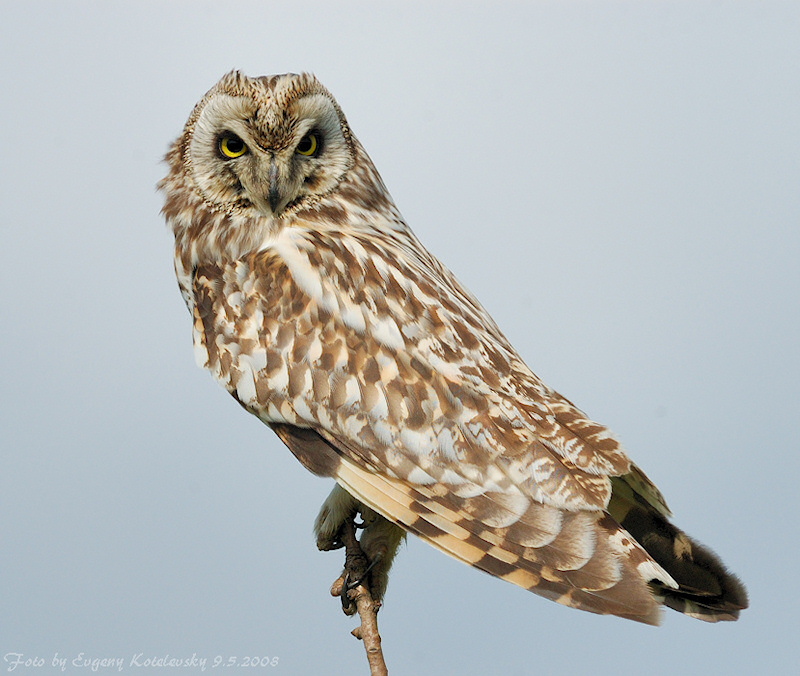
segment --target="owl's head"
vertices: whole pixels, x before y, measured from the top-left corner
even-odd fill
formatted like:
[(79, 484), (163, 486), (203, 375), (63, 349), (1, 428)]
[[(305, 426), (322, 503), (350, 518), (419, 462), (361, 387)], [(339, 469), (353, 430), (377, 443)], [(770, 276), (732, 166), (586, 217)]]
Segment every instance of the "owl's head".
[(235, 71), (223, 77), (196, 106), (177, 144), (184, 178), (207, 205), (218, 211), (248, 215), (276, 216), (334, 190), (354, 161), (353, 140), (343, 113), (330, 93), (310, 74), (290, 74), (252, 78)]
[(200, 263), (233, 260), (264, 247), (286, 228), (313, 230), (364, 231), (382, 236), (411, 237), (372, 162), (353, 135), (342, 112), (332, 95), (311, 74), (290, 74), (251, 78), (235, 71), (223, 77), (196, 105), (182, 132), (167, 154), (168, 174), (158, 185), (165, 198), (162, 212), (175, 236), (175, 260), (182, 288), (187, 292), (192, 270)]

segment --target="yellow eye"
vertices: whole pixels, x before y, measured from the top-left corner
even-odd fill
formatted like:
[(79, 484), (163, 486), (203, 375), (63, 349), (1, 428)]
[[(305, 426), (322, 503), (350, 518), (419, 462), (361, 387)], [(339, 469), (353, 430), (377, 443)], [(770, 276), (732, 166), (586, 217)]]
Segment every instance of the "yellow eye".
[(240, 157), (246, 153), (248, 149), (244, 142), (236, 136), (232, 135), (226, 135), (221, 138), (219, 142), (219, 150), (224, 157), (231, 158), (236, 158)]
[(318, 135), (316, 132), (312, 132), (303, 137), (295, 149), (297, 153), (304, 156), (314, 156), (318, 153), (319, 145)]

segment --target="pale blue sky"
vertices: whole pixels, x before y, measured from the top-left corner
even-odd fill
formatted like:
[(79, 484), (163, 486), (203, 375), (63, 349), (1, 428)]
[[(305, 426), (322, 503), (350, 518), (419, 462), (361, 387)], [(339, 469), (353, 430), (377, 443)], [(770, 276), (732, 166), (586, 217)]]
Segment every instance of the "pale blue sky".
[[(736, 674), (797, 672), (798, 475), (800, 228), (800, 6), (796, 2), (550, 2), (473, 4), (261, 2), (3, 3), (0, 11), (2, 168), (2, 302), (0, 306), (0, 674), (8, 668), (3, 656), (124, 658), (126, 673), (177, 673), (129, 666), (137, 654), (183, 657), (279, 656), (279, 666), (252, 671), (285, 674), (367, 674), (363, 648), (347, 634), (354, 625), (327, 594), (343, 557), (316, 552), (310, 526), (331, 484), (307, 473), (266, 427), (244, 413), (192, 360), (190, 323), (172, 272), (171, 243), (153, 186), (165, 171), (160, 159), (200, 96), (234, 66), (252, 75), (310, 69), (334, 93), (414, 231), (482, 301), (535, 372), (622, 438), (630, 454), (662, 488), (680, 526), (717, 551), (749, 587), (752, 605), (737, 624), (707, 625), (667, 611), (660, 629), (566, 609), (465, 567), (412, 538), (399, 556), (380, 621), (391, 674)], [(16, 674), (52, 673), (49, 666)]]

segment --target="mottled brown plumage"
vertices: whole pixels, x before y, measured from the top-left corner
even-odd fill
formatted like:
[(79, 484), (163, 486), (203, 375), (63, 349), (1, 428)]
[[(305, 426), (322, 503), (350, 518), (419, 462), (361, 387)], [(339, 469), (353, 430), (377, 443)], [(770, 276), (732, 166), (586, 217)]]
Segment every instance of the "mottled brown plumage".
[(354, 136), (333, 97), (309, 74), (250, 79), (235, 72), (224, 77), (198, 104), (167, 157), (169, 173), (159, 186), (165, 195), (164, 214), (176, 237), (175, 264), (181, 290), (194, 319), (195, 357), (244, 407), (270, 425), (303, 464), (317, 474), (333, 477), (341, 487), (326, 501), (317, 523), (318, 545), (332, 547), (344, 512), (358, 504), (370, 518), (364, 538), (382, 558), (375, 571), (377, 593), (383, 593), (401, 527), (464, 562), (568, 606), (656, 623), (659, 602), (705, 620), (734, 619), (748, 603), (743, 588), (715, 557), (668, 523), (669, 512), (658, 490), (629, 459), (608, 430), (590, 419), (531, 372), (475, 298), (419, 242), (401, 218), (372, 163)]

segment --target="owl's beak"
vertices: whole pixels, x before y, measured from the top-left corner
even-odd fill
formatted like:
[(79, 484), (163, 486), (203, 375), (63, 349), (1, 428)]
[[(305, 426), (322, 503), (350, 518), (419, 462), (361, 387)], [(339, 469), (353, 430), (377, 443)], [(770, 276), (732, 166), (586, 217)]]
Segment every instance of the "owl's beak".
[(268, 201), (272, 212), (275, 214), (281, 201), (278, 185), (279, 179), (279, 175), (275, 157), (274, 155), (270, 158), (270, 162), (268, 174)]
[(277, 217), (286, 206), (289, 201), (287, 197), (291, 189), (288, 185), (281, 169), (280, 159), (271, 153), (250, 166), (248, 171), (243, 171), (240, 176), (244, 188), (247, 195), (265, 214)]

